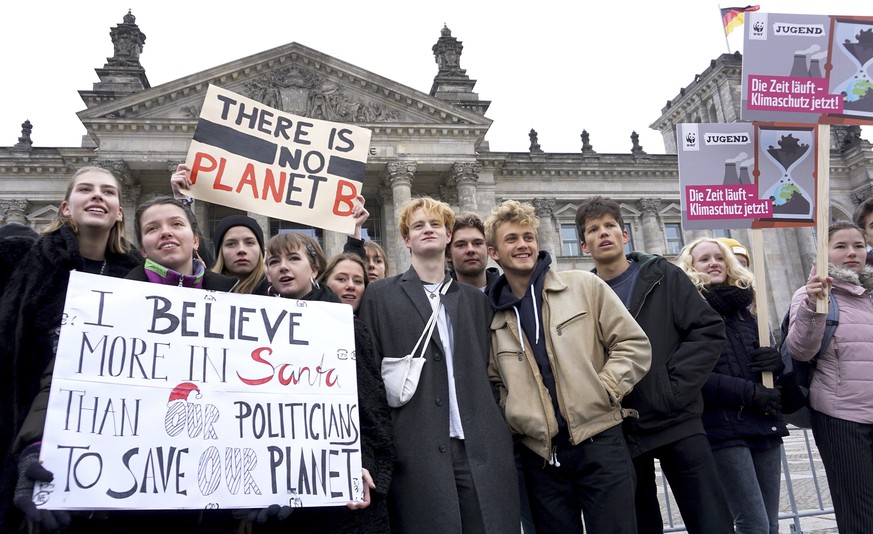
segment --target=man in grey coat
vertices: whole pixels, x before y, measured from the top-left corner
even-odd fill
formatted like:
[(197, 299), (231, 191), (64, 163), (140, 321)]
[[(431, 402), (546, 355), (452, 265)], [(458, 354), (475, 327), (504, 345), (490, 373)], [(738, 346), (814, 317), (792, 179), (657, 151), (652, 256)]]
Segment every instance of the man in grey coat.
[[(371, 283), (365, 293), (359, 314), (371, 333), (379, 366), (385, 357), (401, 357), (410, 353), (435, 309), (438, 321), (425, 353), (426, 360), (415, 395), (405, 405), (392, 409), (396, 455), (394, 474), (388, 496), (393, 531), (401, 533), (502, 533), (519, 531), (519, 501), (511, 435), (498, 407), (487, 376), (490, 336), (490, 307), (484, 294), (470, 286), (453, 282), (445, 273), (445, 251), (450, 239), (455, 216), (447, 204), (428, 198), (417, 198), (406, 205), (399, 218), (400, 235), (412, 255), (412, 267), (405, 273)], [(444, 296), (439, 294), (445, 283), (450, 283)]]

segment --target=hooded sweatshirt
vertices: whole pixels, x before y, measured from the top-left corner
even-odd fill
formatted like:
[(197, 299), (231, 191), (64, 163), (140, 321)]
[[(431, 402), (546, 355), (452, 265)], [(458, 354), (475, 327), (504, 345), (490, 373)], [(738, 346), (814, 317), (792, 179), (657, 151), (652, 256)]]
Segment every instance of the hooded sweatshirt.
[(549, 393), (556, 417), (560, 434), (566, 433), (566, 422), (562, 415), (557, 402), (558, 397), (555, 378), (547, 352), (544, 333), (542, 307), (542, 297), (545, 274), (549, 269), (552, 260), (546, 251), (539, 251), (537, 261), (530, 278), (527, 290), (522, 298), (518, 298), (512, 293), (505, 275), (500, 275), (489, 294), (492, 308), (496, 311), (513, 309), (520, 326), (519, 331), (523, 331), (531, 347), (545, 386)]

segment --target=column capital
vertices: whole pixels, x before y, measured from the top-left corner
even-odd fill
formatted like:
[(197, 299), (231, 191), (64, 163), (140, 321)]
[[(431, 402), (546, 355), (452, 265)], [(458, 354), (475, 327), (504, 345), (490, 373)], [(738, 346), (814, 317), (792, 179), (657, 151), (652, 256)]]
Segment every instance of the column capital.
[(392, 161), (387, 164), (386, 169), (387, 167), (386, 185), (393, 187), (396, 185), (403, 184), (411, 186), (417, 166), (415, 162), (397, 161)]
[(478, 173), (482, 167), (478, 163), (472, 162), (456, 162), (453, 166), (453, 173), (450, 182), (457, 185), (468, 184), (474, 185), (479, 179)]
[(94, 165), (112, 172), (117, 176), (123, 186), (128, 186), (133, 184), (132, 176), (130, 168), (124, 160), (109, 160), (99, 159), (94, 161)]
[(556, 198), (534, 198), (531, 202), (538, 217), (543, 218), (551, 218), (554, 213), (554, 209), (556, 202)]
[(660, 199), (650, 198), (643, 198), (637, 203), (641, 210), (644, 214), (653, 215), (657, 215), (657, 212), (661, 209), (662, 202)]
[(28, 201), (23, 199), (0, 199), (0, 210), (5, 211), (19, 211), (23, 212), (27, 210), (28, 205)]
[(25, 215), (29, 204), (27, 200), (21, 199), (0, 199), (0, 218), (7, 223), (14, 222), (27, 225), (27, 221)]

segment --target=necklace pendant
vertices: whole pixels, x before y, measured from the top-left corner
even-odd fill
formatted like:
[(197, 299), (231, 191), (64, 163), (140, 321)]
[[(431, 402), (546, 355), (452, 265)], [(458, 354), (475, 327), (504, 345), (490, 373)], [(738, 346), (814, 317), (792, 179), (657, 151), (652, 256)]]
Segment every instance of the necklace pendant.
[(435, 294), (431, 294), (429, 295), (430, 299), (435, 299), (436, 297), (436, 295)]

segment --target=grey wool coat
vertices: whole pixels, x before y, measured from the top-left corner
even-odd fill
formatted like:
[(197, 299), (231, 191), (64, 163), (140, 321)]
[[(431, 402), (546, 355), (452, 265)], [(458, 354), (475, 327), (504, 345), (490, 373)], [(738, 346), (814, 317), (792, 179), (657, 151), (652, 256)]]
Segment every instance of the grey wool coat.
[[(454, 375), (467, 455), (487, 532), (500, 534), (519, 531), (519, 498), (511, 435), (496, 401), (486, 371), (489, 354), (491, 310), (486, 297), (478, 289), (453, 281), (443, 300), (454, 333), (453, 357)], [(388, 495), (393, 533), (461, 533), (461, 521), (450, 450), (448, 383), (447, 367), (436, 327), (424, 357), (427, 358), (416, 393), (406, 405), (392, 410), (396, 459), (391, 487)], [(411, 268), (405, 273), (371, 283), (365, 292), (359, 315), (371, 332), (375, 355), (381, 368), (382, 357), (401, 357), (411, 352), (432, 312), (427, 295), (415, 270)]]

